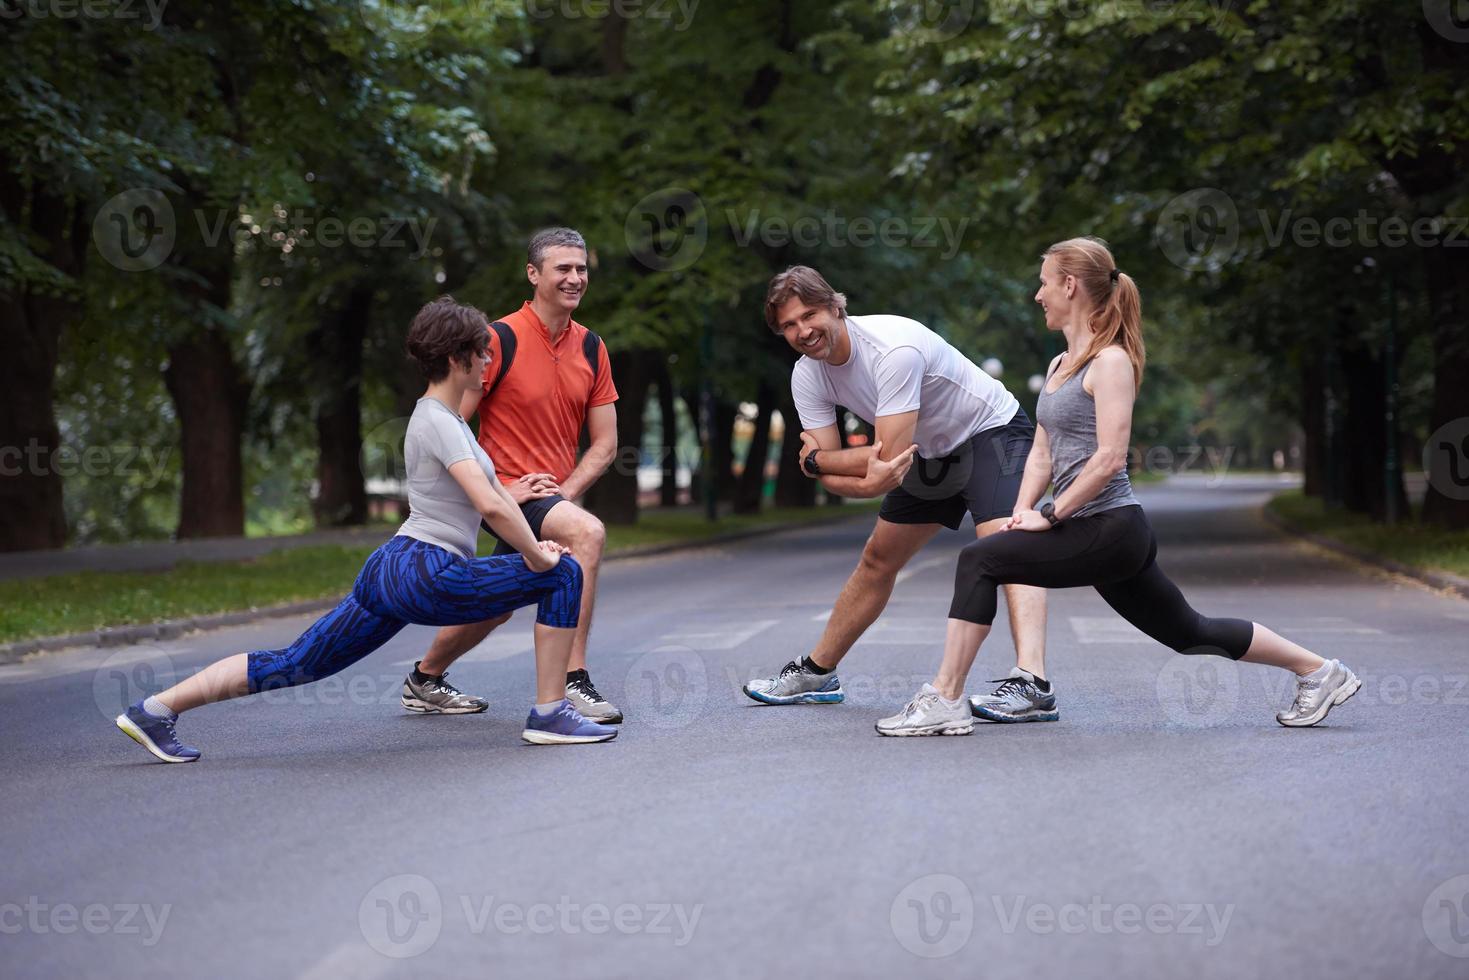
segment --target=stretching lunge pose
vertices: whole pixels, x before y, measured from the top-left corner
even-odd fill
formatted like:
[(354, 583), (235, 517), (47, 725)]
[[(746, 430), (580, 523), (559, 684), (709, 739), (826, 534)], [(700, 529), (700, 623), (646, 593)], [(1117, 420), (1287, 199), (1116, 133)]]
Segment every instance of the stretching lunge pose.
[[(845, 697), (833, 669), (885, 608), (900, 570), (943, 527), (958, 529), (968, 513), (980, 538), (1001, 531), (1011, 515), (1035, 429), (1011, 393), (924, 325), (901, 316), (848, 316), (845, 301), (815, 269), (796, 265), (773, 278), (764, 305), (768, 325), (802, 355), (792, 371), (792, 393), (803, 427), (800, 465), (829, 491), (848, 497), (884, 497), (878, 519), (855, 570), (841, 592), (818, 646), (808, 655), (790, 663), (775, 677), (751, 680), (743, 689), (748, 696), (765, 704), (838, 703)], [(999, 721), (1055, 720), (1056, 698), (1044, 676), (1045, 595), (1043, 590), (1014, 585), (1006, 590), (1019, 666), (990, 699), (976, 699), (975, 712)], [(876, 426), (873, 446), (843, 449), (835, 411), (838, 404)]]
[[(883, 735), (969, 734), (973, 723), (959, 701), (967, 674), (996, 614), (996, 588), (1003, 583), (1023, 583), (1047, 588), (1094, 587), (1113, 609), (1142, 632), (1180, 653), (1216, 655), (1289, 669), (1298, 676), (1294, 703), (1276, 716), (1281, 725), (1301, 727), (1316, 724), (1358, 690), (1361, 681), (1338, 660), (1326, 660), (1258, 624), (1246, 620), (1208, 617), (1196, 612), (1156, 563), (1157, 544), (1148, 520), (1134, 496), (1125, 469), (1134, 401), (1141, 382), (1145, 357), (1138, 290), (1132, 278), (1120, 272), (1104, 242), (1083, 237), (1058, 243), (1045, 251), (1036, 300), (1043, 308), (1047, 329), (1064, 332), (1068, 349), (1051, 364), (1037, 407), (1039, 429), (1008, 530), (965, 547), (958, 562), (943, 660), (937, 676), (899, 713), (876, 723)], [(1054, 499), (1037, 511), (1034, 506), (1054, 481)]]
[[(368, 556), (350, 595), (286, 648), (228, 656), (162, 693), (136, 702), (116, 719), (117, 726), (164, 762), (191, 762), (201, 753), (179, 741), (175, 729), (178, 714), (204, 704), (316, 681), (342, 670), (381, 647), (408, 623), (441, 626), (481, 621), (533, 603), (538, 606), (535, 640), (538, 702), (530, 712), (522, 736), (528, 742), (547, 744), (604, 741), (614, 738), (618, 729), (589, 722), (564, 698), (565, 671), (577, 625), (582, 591), (582, 569), (565, 546), (536, 540), (516, 504), (498, 482), (491, 463), (456, 410), (467, 391), (477, 390), (488, 358), (488, 333), (485, 314), (444, 297), (427, 304), (414, 319), (405, 346), (429, 383), (407, 426), (404, 448), (411, 515), (393, 538)], [(474, 557), (481, 517), (520, 553), (512, 556)]]
[[(542, 230), (529, 242), (526, 273), (535, 295), (521, 309), (491, 324), (490, 352), (494, 361), (478, 385), (454, 405), (466, 420), (479, 415), (479, 442), (536, 537), (557, 542), (574, 551), (583, 567), (582, 605), (565, 681), (565, 695), (583, 716), (607, 724), (621, 723), (624, 714), (597, 691), (587, 670), (587, 646), (605, 533), (603, 523), (575, 502), (607, 469), (617, 451), (616, 387), (606, 347), (596, 335), (571, 318), (588, 287), (588, 255), (584, 237), (570, 228)], [(442, 679), (448, 666), (486, 638), (489, 632), (510, 618), (509, 612), (492, 620), (439, 630), (425, 655), (405, 680), (401, 704), (412, 711), (431, 713), (470, 713), (486, 710), (488, 701), (459, 691)], [(578, 436), (585, 424), (591, 445), (578, 463)], [(494, 531), (500, 539), (496, 555), (514, 553), (513, 544)]]

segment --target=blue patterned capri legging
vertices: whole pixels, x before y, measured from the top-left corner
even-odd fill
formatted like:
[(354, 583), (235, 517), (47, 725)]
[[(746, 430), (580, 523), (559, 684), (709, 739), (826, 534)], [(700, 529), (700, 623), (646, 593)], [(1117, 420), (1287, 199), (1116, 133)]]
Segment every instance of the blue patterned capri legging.
[(555, 569), (540, 574), (529, 570), (520, 555), (465, 559), (438, 546), (399, 534), (373, 552), (360, 571), (350, 595), (285, 649), (250, 652), (248, 659), (249, 691), (255, 693), (309, 683), (341, 671), (381, 647), (407, 624), (450, 626), (480, 622), (534, 603), (538, 605), (537, 622), (550, 627), (573, 628), (578, 624), (583, 570), (571, 555), (563, 555)]

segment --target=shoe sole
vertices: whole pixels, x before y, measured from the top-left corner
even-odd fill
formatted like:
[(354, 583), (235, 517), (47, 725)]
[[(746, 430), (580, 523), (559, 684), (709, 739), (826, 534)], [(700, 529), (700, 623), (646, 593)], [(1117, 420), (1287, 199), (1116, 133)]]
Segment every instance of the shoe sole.
[(615, 731), (608, 735), (590, 736), (583, 736), (563, 735), (526, 729), (522, 733), (522, 739), (527, 742), (533, 744), (551, 745), (560, 744), (577, 744), (603, 742), (615, 739), (618, 733)]
[(1039, 710), (1024, 714), (1008, 714), (978, 705), (971, 702), (970, 706), (972, 715), (979, 718), (993, 722), (1002, 723), (1041, 722), (1058, 721), (1060, 712), (1056, 709), (1049, 711)]
[(430, 714), (434, 713), (447, 714), (458, 714), (481, 713), (487, 710), (488, 704), (483, 706), (466, 708), (443, 708), (421, 700), (404, 696), (400, 700), (401, 706), (410, 712)]
[(119, 715), (115, 720), (116, 725), (129, 737), (142, 746), (161, 761), (169, 763), (186, 763), (196, 761), (198, 757), (183, 757), (170, 755), (162, 750), (139, 728), (124, 715)]
[(894, 737), (910, 737), (944, 735), (952, 735), (959, 736), (972, 734), (973, 728), (973, 722), (965, 726), (958, 726), (938, 727), (927, 729), (909, 729), (887, 730), (874, 726), (879, 735)]
[(796, 695), (776, 697), (756, 692), (747, 685), (742, 688), (743, 693), (748, 697), (760, 703), (769, 705), (810, 704), (820, 704), (841, 703), (844, 699), (844, 692), (840, 687), (834, 691), (818, 692), (808, 692)]
[(1351, 698), (1360, 689), (1361, 681), (1356, 675), (1352, 675), (1350, 680), (1339, 687), (1333, 697), (1324, 703), (1316, 715), (1301, 719), (1290, 721), (1286, 721), (1277, 717), (1278, 723), (1286, 727), (1311, 727), (1324, 720), (1332, 708), (1343, 703)]

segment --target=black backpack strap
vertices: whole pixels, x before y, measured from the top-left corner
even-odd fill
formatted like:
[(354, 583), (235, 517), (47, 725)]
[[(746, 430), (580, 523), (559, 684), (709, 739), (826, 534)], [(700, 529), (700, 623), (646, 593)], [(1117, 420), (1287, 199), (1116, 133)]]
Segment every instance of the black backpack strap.
[(600, 337), (588, 329), (583, 342), (583, 353), (592, 370), (592, 383), (594, 387), (598, 378), (600, 366), (599, 349), (601, 345)]
[(500, 349), (499, 367), (494, 379), (485, 395), (486, 398), (493, 394), (509, 370), (516, 354), (517, 342), (514, 332), (509, 325), (501, 321), (495, 321), (489, 325), (499, 339)]

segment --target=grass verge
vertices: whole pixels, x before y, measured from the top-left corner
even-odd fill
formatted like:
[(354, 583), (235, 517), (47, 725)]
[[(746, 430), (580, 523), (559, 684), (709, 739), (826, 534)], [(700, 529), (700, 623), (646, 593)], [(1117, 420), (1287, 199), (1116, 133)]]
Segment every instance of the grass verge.
[[(165, 572), (88, 572), (0, 582), (0, 643), (316, 599), (344, 595), (373, 547), (317, 546), (282, 550), (248, 561), (180, 564)], [(772, 526), (794, 526), (836, 516), (855, 516), (875, 509), (873, 504), (846, 504), (842, 508), (770, 509), (757, 515), (727, 516), (711, 524), (696, 510), (644, 512), (637, 525), (608, 527), (608, 554), (634, 547), (701, 541), (718, 535)], [(495, 540), (482, 532), (479, 554), (488, 555)]]
[(1272, 513), (1296, 528), (1333, 539), (1347, 545), (1414, 567), (1469, 577), (1469, 531), (1454, 531), (1408, 522), (1392, 526), (1376, 524), (1362, 515), (1342, 510), (1327, 510), (1319, 498), (1306, 497), (1298, 489), (1277, 495), (1267, 506)]

